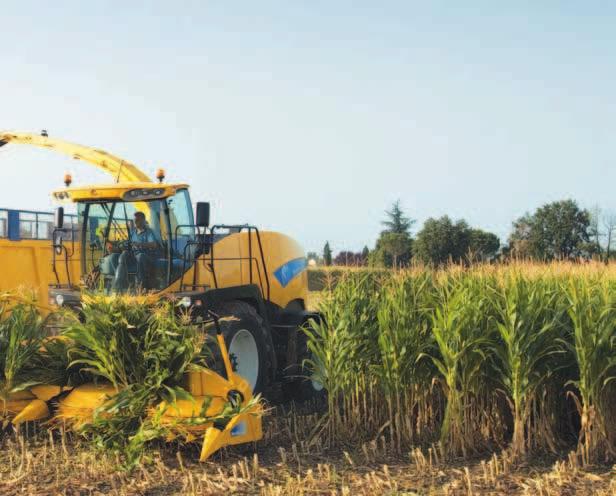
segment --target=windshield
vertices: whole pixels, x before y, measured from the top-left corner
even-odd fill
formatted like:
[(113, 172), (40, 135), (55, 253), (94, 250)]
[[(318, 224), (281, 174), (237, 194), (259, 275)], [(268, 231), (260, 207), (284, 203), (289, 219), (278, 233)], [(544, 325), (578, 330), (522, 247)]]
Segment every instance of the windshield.
[(83, 240), (82, 261), (86, 284), (92, 289), (103, 289), (106, 293), (123, 292), (160, 291), (180, 276), (183, 268), (189, 269), (191, 256), (184, 249), (194, 238), (192, 207), (187, 190), (180, 190), (172, 197), (165, 199), (132, 202), (118, 201), (84, 202), (78, 205), (79, 222), (84, 227), (82, 231)]

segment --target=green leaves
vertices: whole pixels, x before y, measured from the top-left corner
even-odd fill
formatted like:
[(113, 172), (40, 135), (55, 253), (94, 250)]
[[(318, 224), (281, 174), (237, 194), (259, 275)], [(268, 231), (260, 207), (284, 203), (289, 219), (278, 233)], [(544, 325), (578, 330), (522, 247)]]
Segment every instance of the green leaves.
[(475, 442), (471, 425), (465, 421), (464, 412), (465, 405), (471, 400), (473, 395), (478, 396), (481, 392), (480, 388), (486, 384), (487, 372), (486, 352), (490, 339), (488, 324), (489, 315), (487, 311), (486, 288), (484, 281), (453, 274), (437, 287), (437, 305), (432, 316), (432, 334), (437, 345), (430, 356), (441, 377), (447, 402), (445, 414), (441, 430), (441, 440), (452, 452), (465, 454), (474, 448)]
[(43, 341), (43, 331), (42, 320), (33, 300), (23, 300), (16, 302), (7, 295), (3, 295), (0, 305), (0, 395), (4, 400), (9, 393), (16, 392), (24, 389), (33, 382), (33, 377), (28, 373), (28, 369), (39, 352)]
[(119, 390), (133, 384), (140, 384), (144, 383), (161, 387), (167, 383), (179, 384), (189, 365), (199, 357), (200, 349), (195, 329), (176, 316), (176, 311), (172, 303), (168, 302), (155, 304), (149, 303), (136, 304), (120, 297), (115, 298), (90, 298), (83, 308), (83, 322), (76, 322), (68, 326), (63, 335), (68, 338), (72, 344), (69, 350), (70, 364), (83, 366), (83, 371), (106, 380)]
[[(565, 328), (563, 321), (566, 315), (566, 302), (557, 280), (549, 277), (533, 279), (518, 271), (510, 270), (493, 289), (493, 294), (496, 312), (493, 320), (494, 326), (498, 332), (498, 338), (492, 343), (490, 348), (495, 358), (495, 364), (501, 386), (507, 394), (514, 419), (513, 450), (515, 456), (523, 455), (533, 442), (533, 438), (545, 435), (545, 431), (525, 427), (531, 422), (530, 416), (533, 404), (540, 400), (539, 389), (552, 377), (552, 373), (563, 366), (562, 356), (565, 352), (563, 342)], [(532, 420), (534, 426), (538, 421), (537, 414)]]
[(564, 288), (569, 302), (568, 314), (571, 320), (573, 335), (568, 344), (572, 350), (578, 367), (579, 376), (574, 382), (578, 389), (581, 400), (581, 413), (582, 423), (580, 435), (580, 450), (588, 461), (609, 451), (613, 453), (616, 449), (607, 431), (606, 423), (609, 419), (610, 409), (610, 400), (607, 385), (616, 378), (616, 348), (614, 344), (616, 340), (616, 295), (614, 281), (604, 278), (584, 281), (572, 278)]
[(126, 468), (130, 468), (138, 462), (148, 441), (167, 436), (169, 430), (156, 420), (159, 416), (149, 414), (162, 400), (171, 405), (180, 400), (193, 400), (192, 396), (183, 388), (184, 376), (189, 369), (203, 362), (205, 349), (197, 329), (181, 316), (171, 302), (152, 303), (145, 301), (137, 301), (122, 297), (89, 297), (83, 309), (83, 321), (70, 324), (63, 334), (71, 343), (68, 352), (71, 361), (69, 366), (80, 366), (82, 372), (110, 382), (118, 391), (95, 415), (93, 421), (82, 427), (81, 432), (90, 438), (101, 448), (122, 453)]
[(346, 429), (370, 438), (387, 432), (398, 445), (403, 438), (412, 443), (415, 435), (431, 440), (435, 429), (449, 454), (464, 454), (498, 443), (500, 447), (511, 438), (515, 456), (534, 451), (553, 451), (573, 433), (563, 431), (571, 420), (563, 418), (569, 396), (578, 395), (583, 426), (593, 422), (578, 438), (597, 453), (616, 452), (616, 280), (611, 269), (602, 266), (521, 264), (506, 266), (485, 266), (466, 269), (451, 267), (439, 271), (414, 269), (386, 276), (357, 271), (341, 279), (335, 289), (325, 293), (320, 308), (326, 320), (312, 331), (309, 346), (324, 375), (320, 379), (330, 393), (330, 409), (341, 419), (335, 435)]

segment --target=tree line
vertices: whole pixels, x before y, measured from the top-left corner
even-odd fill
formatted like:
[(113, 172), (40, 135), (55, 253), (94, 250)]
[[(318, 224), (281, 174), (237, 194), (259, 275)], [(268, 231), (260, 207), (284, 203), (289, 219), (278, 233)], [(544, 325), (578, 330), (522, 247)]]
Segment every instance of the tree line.
[(420, 230), (414, 236), (412, 229), (416, 221), (405, 214), (400, 201), (394, 202), (391, 208), (385, 211), (382, 230), (372, 251), (366, 245), (361, 252), (341, 251), (334, 257), (330, 243), (326, 242), (321, 256), (314, 252), (308, 253), (308, 259), (323, 265), (369, 266), (380, 267), (403, 267), (415, 262), (433, 266), (440, 266), (450, 263), (462, 263), (489, 262), (513, 258), (545, 261), (564, 260), (597, 259), (607, 261), (614, 257), (614, 246), (616, 239), (616, 215), (602, 211), (598, 206), (591, 210), (581, 208), (572, 198), (546, 204), (514, 221), (507, 241), (503, 245), (496, 234), (470, 226), (465, 220), (453, 220), (448, 216), (427, 219)]

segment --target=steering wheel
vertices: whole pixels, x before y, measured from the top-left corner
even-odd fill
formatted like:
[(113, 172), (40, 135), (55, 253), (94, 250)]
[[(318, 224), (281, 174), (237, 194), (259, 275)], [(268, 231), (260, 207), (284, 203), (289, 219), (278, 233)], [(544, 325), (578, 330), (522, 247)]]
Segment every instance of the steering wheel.
[(110, 253), (126, 251), (133, 251), (133, 243), (129, 240), (123, 240), (119, 241), (108, 241), (106, 245), (107, 249), (107, 253)]
[(123, 251), (128, 251), (132, 252), (133, 250), (133, 243), (128, 239), (120, 241), (117, 244), (118, 248)]

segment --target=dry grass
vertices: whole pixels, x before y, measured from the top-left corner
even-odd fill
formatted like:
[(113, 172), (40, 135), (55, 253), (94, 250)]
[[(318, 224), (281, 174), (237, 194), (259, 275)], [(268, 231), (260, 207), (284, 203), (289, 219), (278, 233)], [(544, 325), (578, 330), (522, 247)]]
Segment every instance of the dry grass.
[(8, 434), (2, 438), (0, 454), (0, 492), (5, 495), (30, 494), (80, 494), (146, 495), (196, 494), (323, 495), (430, 494), (456, 495), (485, 494), (526, 494), (537, 496), (580, 494), (616, 495), (616, 467), (602, 466), (582, 469), (575, 455), (558, 459), (536, 459), (524, 464), (515, 464), (506, 452), (489, 458), (445, 463), (439, 448), (435, 446), (400, 455), (382, 437), (357, 449), (323, 451), (318, 443), (310, 445), (306, 440), (316, 417), (284, 412), (267, 419), (265, 440), (255, 447), (226, 449), (206, 464), (197, 463), (196, 449), (176, 446), (152, 448), (147, 461), (130, 473), (119, 470), (117, 460), (101, 454), (63, 433), (50, 434), (44, 430)]

